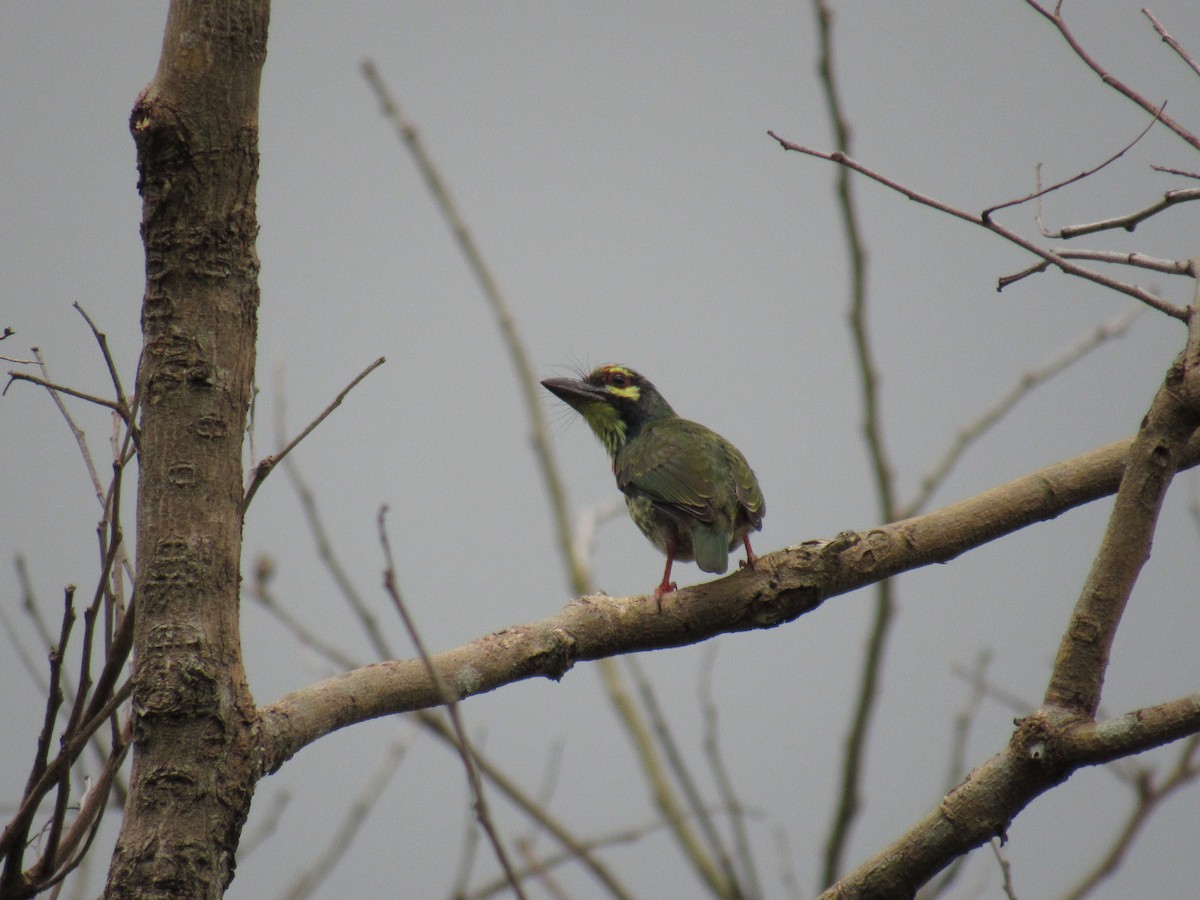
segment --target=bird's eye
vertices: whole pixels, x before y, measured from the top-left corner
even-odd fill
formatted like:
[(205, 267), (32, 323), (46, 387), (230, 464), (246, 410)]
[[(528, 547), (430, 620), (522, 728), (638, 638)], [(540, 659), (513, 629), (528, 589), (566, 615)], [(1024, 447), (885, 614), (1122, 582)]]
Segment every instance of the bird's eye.
[(630, 385), (630, 377), (623, 373), (617, 372), (611, 374), (609, 380), (612, 385), (619, 388), (624, 388)]

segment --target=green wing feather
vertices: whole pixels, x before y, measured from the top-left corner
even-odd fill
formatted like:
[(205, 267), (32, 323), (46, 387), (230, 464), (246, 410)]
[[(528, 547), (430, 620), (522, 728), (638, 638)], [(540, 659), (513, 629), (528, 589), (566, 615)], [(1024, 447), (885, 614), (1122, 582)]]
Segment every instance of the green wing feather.
[(712, 523), (717, 520), (720, 461), (720, 450), (711, 440), (712, 432), (700, 425), (680, 419), (658, 425), (653, 432), (633, 442), (618, 454), (614, 470), (619, 488), (625, 493), (645, 496), (664, 512), (678, 519)]

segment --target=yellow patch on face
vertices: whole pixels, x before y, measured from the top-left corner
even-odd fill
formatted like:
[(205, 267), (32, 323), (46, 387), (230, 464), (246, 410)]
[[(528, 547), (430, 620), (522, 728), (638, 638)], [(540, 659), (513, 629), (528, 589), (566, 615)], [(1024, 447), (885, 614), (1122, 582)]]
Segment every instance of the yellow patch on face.
[[(631, 370), (619, 365), (610, 364), (601, 367), (602, 378), (605, 383), (605, 389), (609, 394), (636, 402), (640, 399), (640, 389), (636, 383), (636, 375)], [(624, 387), (613, 381), (625, 381)]]

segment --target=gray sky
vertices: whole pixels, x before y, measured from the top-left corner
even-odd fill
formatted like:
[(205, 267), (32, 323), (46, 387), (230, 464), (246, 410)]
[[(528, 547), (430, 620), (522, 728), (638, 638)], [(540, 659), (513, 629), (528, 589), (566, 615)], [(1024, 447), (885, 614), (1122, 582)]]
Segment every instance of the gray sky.
[[(757, 470), (769, 504), (759, 553), (877, 523), (846, 320), (847, 271), (829, 164), (780, 151), (766, 130), (821, 148), (832, 145), (816, 75), (815, 34), (809, 5), (330, 4), (294, 1), (275, 5), (263, 86), (259, 206), (262, 270), (257, 455), (269, 453), (281, 395), (294, 433), (377, 355), (389, 358), (295, 454), (344, 563), (402, 655), (411, 653), (381, 591), (375, 513), (387, 502), (402, 588), (429, 645), (440, 650), (557, 611), (569, 598), (516, 384), (497, 329), (434, 206), (358, 71), (370, 56), (436, 158), (503, 289), (542, 376), (613, 360), (645, 372), (678, 410), (733, 439)], [(128, 386), (136, 368), (143, 269), (129, 109), (157, 65), (165, 3), (0, 4), (0, 323), (17, 331), (0, 353), (23, 357), (39, 346), (56, 380), (101, 393), (107, 374), (74, 301), (106, 332)], [(1047, 181), (1069, 177), (1115, 153), (1147, 124), (1143, 114), (1101, 85), (1039, 16), (1015, 2), (838, 3), (837, 61), (858, 158), (911, 186), (971, 210), (1031, 192), (1038, 162)], [(856, 185), (870, 261), (871, 314), (888, 444), (905, 500), (962, 428), (1015, 382), (1133, 302), (1055, 273), (1030, 278), (997, 295), (996, 279), (1033, 261), (997, 239), (861, 181)], [(989, 650), (995, 683), (1035, 705), (1110, 506), (1103, 501), (904, 579), (849, 863), (878, 849), (940, 798), (954, 719), (969, 691), (951, 670)], [(744, 801), (760, 814), (752, 827), (764, 888), (781, 896), (776, 829), (786, 831), (791, 866), (807, 891), (817, 877), (872, 597), (859, 592), (785, 627), (641, 658), (690, 758), (703, 770), (698, 679), (713, 648), (723, 747)], [(533, 791), (561, 745), (563, 751), (550, 808), (585, 838), (653, 819), (652, 806), (592, 668), (581, 664), (560, 683), (526, 682), (465, 703), (464, 716), (488, 753)], [(23, 553), (42, 607), (56, 617), (64, 583), (94, 589), (96, 503), (73, 441), (45, 392), (15, 384), (0, 403), (0, 603), (30, 641), (11, 560)], [(980, 442), (934, 500), (938, 506), (1133, 432), (1184, 335), (1179, 324), (1147, 311), (1123, 340), (1107, 345), (1033, 395)], [(467, 813), (461, 764), (421, 735), (321, 896), (442, 896), (453, 882)], [(1104, 696), (1110, 714), (1190, 693), (1198, 685), (1197, 531), (1186, 510), (1197, 480), (1176, 482), (1154, 550), (1118, 638)], [(291, 796), (276, 834), (240, 861), (230, 898), (273, 897), (311, 856), (393, 738), (414, 736), (406, 722), (377, 722), (321, 740), (260, 785), (246, 835), (254, 835), (277, 797)], [(1038, 800), (1013, 823), (1007, 850), (1020, 896), (1051, 897), (1074, 884), (1118, 826), (1133, 797), (1110, 772), (1095, 770)], [(374, 657), (316, 555), (295, 494), (280, 471), (260, 491), (246, 523), (245, 571), (261, 553), (277, 561), (276, 596), (295, 614), (365, 663)], [(1194, 129), (1200, 126), (1198, 83), (1130, 1), (1067, 5), (1078, 35), (1095, 56)], [(1151, 164), (1200, 169), (1186, 146), (1159, 128), (1108, 169), (1043, 205), (1051, 227), (1133, 211), (1186, 182), (1150, 171)], [(1158, 812), (1120, 873), (1096, 895), (1120, 899), (1153, 883), (1159, 896), (1185, 896), (1200, 878), (1194, 836), (1200, 796), (1194, 787)], [(247, 670), (259, 704), (330, 672), (249, 600), (243, 615)], [(43, 701), (1, 638), (3, 798), (16, 797), (26, 773)], [(650, 591), (663, 561), (623, 515), (600, 529), (594, 559), (596, 585), (613, 596)], [(559, 458), (577, 510), (617, 496), (602, 448), (547, 394)], [(629, 886), (644, 897), (696, 896), (668, 837), (660, 833), (608, 856)], [(1080, 243), (1179, 259), (1195, 253), (1196, 210), (1186, 205), (1125, 234)], [(981, 706), (965, 758), (981, 763), (1007, 740), (1014, 712), (990, 700)], [(1193, 4), (1172, 0), (1150, 7), (1183, 44), (1200, 54)], [(959, 895), (1001, 896), (998, 869), (986, 850), (973, 856)], [(101, 464), (111, 424), (98, 410), (71, 403)], [(1138, 272), (1127, 276), (1185, 304), (1188, 284)], [(100, 883), (115, 830), (107, 826), (89, 878)], [(1034, 237), (1033, 208), (1021, 207), (1002, 218)], [(562, 876), (578, 897), (594, 886), (571, 867)], [(496, 799), (501, 824), (513, 836), (525, 827)], [(680, 585), (703, 580), (694, 565), (679, 566)], [(1169, 750), (1138, 761), (1166, 765)]]

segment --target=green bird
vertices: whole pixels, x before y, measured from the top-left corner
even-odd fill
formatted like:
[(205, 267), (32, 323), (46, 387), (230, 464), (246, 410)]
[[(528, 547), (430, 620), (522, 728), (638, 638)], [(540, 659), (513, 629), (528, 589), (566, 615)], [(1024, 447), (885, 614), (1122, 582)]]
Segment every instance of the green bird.
[(702, 425), (679, 417), (650, 381), (623, 365), (601, 365), (581, 380), (561, 378), (543, 380), (541, 384), (580, 413), (608, 452), (619, 489), (624, 493), (631, 518), (648, 539), (667, 557), (663, 579), (653, 593), (661, 609), (661, 596), (678, 588), (669, 580), (674, 560), (695, 561), (703, 571), (719, 574), (727, 572), (729, 552), (743, 542), (748, 559), (741, 566), (753, 566), (757, 558), (750, 545), (749, 531), (761, 529), (766, 504), (758, 481), (743, 455), (729, 441)]

